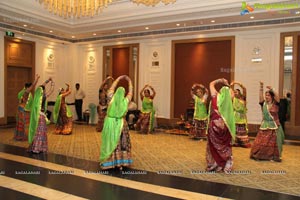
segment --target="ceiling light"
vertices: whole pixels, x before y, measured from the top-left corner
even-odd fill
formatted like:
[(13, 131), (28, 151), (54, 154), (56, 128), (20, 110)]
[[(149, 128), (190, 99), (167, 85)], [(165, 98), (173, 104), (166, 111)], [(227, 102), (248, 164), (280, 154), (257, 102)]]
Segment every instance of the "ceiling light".
[(216, 20), (211, 20), (211, 23), (214, 23), (215, 21)]
[(75, 38), (75, 36), (70, 36), (73, 38)]
[(250, 19), (254, 19), (256, 17), (252, 16), (251, 15)]
[(118, 33), (121, 33), (123, 31), (119, 30), (118, 29)]
[(27, 27), (27, 25), (25, 24), (22, 26)]
[(94, 33), (93, 32), (93, 36), (96, 36), (98, 34)]
[(48, 32), (53, 33), (53, 31), (51, 30)]
[(147, 6), (154, 6), (161, 2), (165, 4), (166, 5), (170, 3), (173, 3), (177, 1), (175, 0), (130, 0), (133, 2), (137, 4), (143, 4)]
[(180, 26), (179, 22), (177, 25), (176, 23), (176, 26)]
[(145, 27), (146, 30), (150, 29), (148, 28), (150, 27)]
[[(76, 17), (80, 18), (81, 17), (92, 17), (100, 12), (111, 3), (118, 0), (39, 0), (40, 4), (44, 4), (45, 9), (46, 9), (50, 12), (61, 17), (67, 18)], [(143, 4), (147, 6), (154, 6), (159, 3), (161, 2), (165, 4), (166, 5), (167, 4), (176, 2), (176, 0), (130, 0), (133, 2), (137, 4)]]
[(300, 14), (300, 11), (296, 11), (295, 14)]
[(48, 11), (61, 17), (67, 18), (76, 17), (85, 17), (87, 16), (92, 17), (102, 11), (102, 9), (115, 0), (64, 0), (39, 0), (40, 4), (44, 4), (44, 6)]

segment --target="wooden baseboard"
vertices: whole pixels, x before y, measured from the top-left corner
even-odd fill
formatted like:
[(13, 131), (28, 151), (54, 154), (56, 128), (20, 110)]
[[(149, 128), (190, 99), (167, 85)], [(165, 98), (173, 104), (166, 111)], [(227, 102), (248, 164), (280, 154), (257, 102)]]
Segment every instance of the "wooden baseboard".
[(294, 136), (300, 136), (300, 126), (295, 126), (287, 125), (286, 123), (285, 130), (285, 135)]
[(177, 126), (176, 122), (180, 121), (180, 119), (178, 118), (166, 119), (168, 118), (156, 118), (158, 128), (159, 127), (168, 127), (173, 128)]
[(4, 117), (0, 117), (0, 125), (4, 125), (7, 124), (7, 119)]

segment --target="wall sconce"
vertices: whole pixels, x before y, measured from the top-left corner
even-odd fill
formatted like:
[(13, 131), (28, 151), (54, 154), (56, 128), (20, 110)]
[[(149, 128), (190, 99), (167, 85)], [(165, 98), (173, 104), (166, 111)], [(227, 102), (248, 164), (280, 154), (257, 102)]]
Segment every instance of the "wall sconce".
[(260, 56), (261, 50), (259, 47), (254, 47), (252, 51), (253, 52), (253, 56), (251, 60), (252, 63), (261, 63), (262, 61), (262, 57)]

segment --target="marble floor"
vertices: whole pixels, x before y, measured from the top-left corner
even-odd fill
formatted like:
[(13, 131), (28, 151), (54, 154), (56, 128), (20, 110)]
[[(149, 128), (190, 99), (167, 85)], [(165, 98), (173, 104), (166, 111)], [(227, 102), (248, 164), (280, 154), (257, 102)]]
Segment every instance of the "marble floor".
[(169, 175), (155, 173), (153, 172), (126, 168), (122, 171), (116, 170), (100, 171), (97, 162), (51, 153), (43, 154), (33, 154), (27, 153), (25, 148), (4, 144), (0, 144), (0, 191), (1, 199), (107, 199), (111, 200), (124, 199), (143, 199), (148, 200), (159, 199), (193, 199), (197, 200), (204, 199), (271, 199), (290, 200), (299, 199), (300, 197), (279, 193), (250, 188), (187, 178)]

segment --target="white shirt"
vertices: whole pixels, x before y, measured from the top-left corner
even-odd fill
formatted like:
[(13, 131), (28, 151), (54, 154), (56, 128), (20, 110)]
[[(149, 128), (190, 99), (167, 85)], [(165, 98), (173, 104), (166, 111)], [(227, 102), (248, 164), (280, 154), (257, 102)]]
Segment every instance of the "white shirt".
[(78, 91), (76, 88), (74, 96), (76, 100), (79, 100), (85, 98), (85, 94), (83, 90), (79, 88)]

